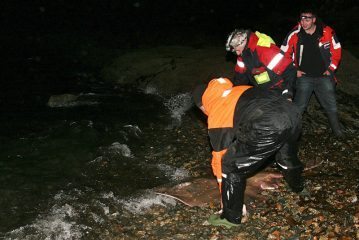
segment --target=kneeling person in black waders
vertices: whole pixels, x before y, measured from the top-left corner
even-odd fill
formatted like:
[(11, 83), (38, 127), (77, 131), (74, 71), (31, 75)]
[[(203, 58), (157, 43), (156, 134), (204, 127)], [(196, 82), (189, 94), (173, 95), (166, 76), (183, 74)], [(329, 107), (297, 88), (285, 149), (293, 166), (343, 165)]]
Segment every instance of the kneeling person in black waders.
[(301, 115), (298, 108), (285, 98), (274, 93), (272, 91), (248, 86), (233, 86), (230, 80), (226, 78), (218, 78), (210, 81), (208, 85), (197, 86), (193, 93), (193, 99), (195, 103), (208, 117), (208, 133), (213, 150), (212, 155), (212, 170), (218, 181), (221, 193), (223, 213), (219, 216), (211, 216), (210, 223), (230, 227), (241, 223), (246, 183), (246, 179), (259, 171), (271, 156), (275, 155), (276, 163), (292, 191), (300, 193), (303, 189), (303, 181), (302, 177), (303, 165), (298, 158), (297, 140), (301, 130)]

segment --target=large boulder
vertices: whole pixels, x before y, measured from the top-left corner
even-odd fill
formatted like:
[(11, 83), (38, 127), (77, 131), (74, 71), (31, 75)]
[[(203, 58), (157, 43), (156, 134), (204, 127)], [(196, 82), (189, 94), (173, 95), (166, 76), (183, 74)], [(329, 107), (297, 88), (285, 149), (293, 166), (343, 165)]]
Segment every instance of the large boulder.
[[(120, 56), (111, 64), (105, 67), (102, 72), (103, 78), (106, 80), (119, 85), (126, 85), (124, 84), (136, 85), (141, 88), (148, 86), (156, 88), (161, 94), (166, 95), (176, 94), (180, 92), (189, 92), (196, 84), (207, 81), (215, 77), (232, 77), (234, 69), (234, 61), (227, 60), (227, 56), (223, 46), (215, 47), (206, 47), (199, 49), (181, 46), (165, 46), (163, 47), (144, 49), (139, 49)], [(338, 89), (351, 95), (358, 95), (359, 91), (359, 60), (347, 51), (343, 49), (343, 57), (342, 62), (338, 71), (338, 78), (339, 80)]]
[(359, 62), (358, 58), (357, 58), (348, 51), (344, 50), (343, 49), (342, 56), (342, 60), (337, 72), (338, 85), (338, 90), (340, 90), (351, 95), (359, 95)]
[(162, 95), (169, 95), (189, 91), (198, 83), (209, 80), (215, 77), (232, 77), (233, 73), (233, 63), (226, 60), (226, 53), (223, 47), (222, 48), (216, 47), (197, 49), (189, 47), (175, 46), (168, 46), (149, 49), (141, 49), (133, 51), (118, 57), (112, 64), (103, 69), (103, 75), (104, 79), (118, 84), (136, 84), (140, 87), (151, 86), (156, 88)]

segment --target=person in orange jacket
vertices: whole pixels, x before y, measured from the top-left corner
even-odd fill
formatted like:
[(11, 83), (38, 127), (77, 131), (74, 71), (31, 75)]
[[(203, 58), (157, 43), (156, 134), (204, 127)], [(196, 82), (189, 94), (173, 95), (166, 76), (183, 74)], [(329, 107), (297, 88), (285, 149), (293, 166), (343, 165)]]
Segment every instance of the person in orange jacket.
[(303, 165), (297, 155), (297, 142), (301, 129), (301, 115), (299, 110), (292, 102), (270, 90), (245, 85), (234, 86), (228, 78), (218, 78), (210, 81), (208, 85), (203, 84), (196, 87), (192, 94), (195, 104), (207, 115), (208, 131), (211, 145), (213, 149), (212, 156), (212, 169), (221, 188), (222, 210), (222, 215), (210, 218), (210, 222), (215, 225), (235, 226), (241, 223), (246, 180), (258, 171), (273, 154), (276, 162), (290, 188), (295, 192), (301, 192), (304, 186), (302, 177)]

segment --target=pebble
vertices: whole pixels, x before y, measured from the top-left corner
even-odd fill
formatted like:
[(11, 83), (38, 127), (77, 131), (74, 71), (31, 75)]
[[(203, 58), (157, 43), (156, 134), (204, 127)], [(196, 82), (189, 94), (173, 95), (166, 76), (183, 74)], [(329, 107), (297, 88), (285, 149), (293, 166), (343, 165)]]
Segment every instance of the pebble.
[[(355, 127), (355, 118), (342, 119), (346, 126), (350, 126), (351, 130), (344, 141), (334, 139), (327, 128), (327, 121), (325, 116), (321, 111), (312, 108), (303, 117), (304, 132), (301, 138), (299, 156), (303, 163), (308, 159), (324, 160), (321, 166), (305, 172), (307, 194), (299, 194), (291, 193), (284, 184), (274, 191), (265, 191), (260, 194), (267, 200), (265, 202), (256, 200), (247, 205), (250, 214), (245, 222), (237, 227), (228, 229), (209, 225), (207, 219), (219, 209), (215, 206), (189, 208), (180, 203), (173, 206), (160, 206), (149, 210), (145, 216), (123, 212), (114, 217), (114, 227), (109, 228), (106, 236), (104, 231), (103, 239), (113, 240), (118, 239), (207, 239), (215, 240), (224, 239), (252, 240), (257, 239), (276, 239), (303, 240), (310, 239), (317, 240), (336, 239), (345, 240), (359, 239), (359, 214), (357, 190), (359, 182), (352, 180), (357, 179), (359, 166), (357, 153), (355, 149), (359, 149), (359, 129)], [(159, 132), (157, 136), (166, 135), (167, 140), (166, 144), (157, 139), (153, 143), (154, 147), (157, 140), (159, 146), (174, 145), (161, 155), (150, 158), (152, 162), (164, 163), (178, 167), (183, 167), (189, 171), (192, 176), (211, 176), (210, 161), (210, 151), (207, 134), (204, 123), (202, 127), (190, 117), (186, 115), (183, 119), (180, 129), (168, 130), (164, 133)], [(357, 104), (351, 104), (351, 108), (339, 103), (339, 108), (342, 112), (341, 116), (351, 116), (355, 113), (359, 113)], [(342, 151), (352, 149), (351, 151)], [(347, 101), (351, 101), (350, 97)]]

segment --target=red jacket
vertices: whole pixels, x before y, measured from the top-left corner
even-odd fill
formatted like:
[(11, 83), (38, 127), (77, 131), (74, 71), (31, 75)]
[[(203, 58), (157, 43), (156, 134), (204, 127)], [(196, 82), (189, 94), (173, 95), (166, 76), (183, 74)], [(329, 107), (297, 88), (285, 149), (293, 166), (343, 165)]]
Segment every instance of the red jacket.
[[(322, 26), (323, 32), (318, 45), (326, 67), (329, 71), (333, 73), (337, 68), (340, 62), (341, 58), (341, 45), (337, 38), (333, 29), (328, 26)], [(285, 55), (293, 58), (295, 65), (298, 66), (301, 61), (301, 54), (300, 54), (303, 50), (300, 43), (300, 38), (301, 26), (298, 22), (298, 25), (293, 28), (289, 33), (285, 39), (281, 48)]]
[(248, 43), (245, 50), (243, 51), (241, 56), (238, 56), (235, 71), (234, 85), (251, 85), (268, 89), (279, 89), (282, 93), (291, 92), (293, 83), (295, 79), (295, 74), (291, 74), (288, 69), (292, 68), (292, 62), (291, 58), (285, 56), (270, 37), (264, 34), (257, 32), (251, 32), (249, 38)]

